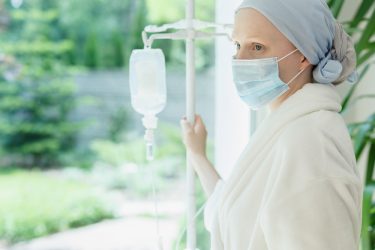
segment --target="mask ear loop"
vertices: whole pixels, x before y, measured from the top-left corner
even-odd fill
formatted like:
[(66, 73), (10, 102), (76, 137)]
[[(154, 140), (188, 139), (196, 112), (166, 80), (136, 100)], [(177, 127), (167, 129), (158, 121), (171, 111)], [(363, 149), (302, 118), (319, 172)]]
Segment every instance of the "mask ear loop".
[(299, 49), (295, 49), (295, 50), (290, 52), (286, 55), (277, 60), (277, 62), (279, 62), (290, 55), (297, 51)]
[(288, 85), (298, 77), (307, 67), (306, 67), (303, 69), (298, 73), (287, 83), (286, 84)]
[[(287, 83), (286, 84), (288, 85), (298, 77), (307, 67), (306, 67), (298, 73)], [(297, 51), (299, 49), (295, 49), (295, 50), (288, 53), (288, 54), (277, 60), (277, 62), (279, 62), (290, 55)]]

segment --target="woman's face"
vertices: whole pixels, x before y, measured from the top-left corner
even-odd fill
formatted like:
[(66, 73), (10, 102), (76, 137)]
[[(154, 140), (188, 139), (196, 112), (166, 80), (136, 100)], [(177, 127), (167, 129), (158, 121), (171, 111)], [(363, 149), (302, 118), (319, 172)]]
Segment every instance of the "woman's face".
[[(280, 58), (297, 49), (269, 20), (259, 12), (257, 10), (250, 8), (244, 8), (239, 10), (235, 16), (234, 28), (232, 35), (232, 39), (236, 47), (235, 59), (256, 59), (270, 57), (276, 57)], [(288, 82), (292, 78), (301, 70), (309, 64), (306, 58), (298, 50), (278, 63), (279, 67), (280, 77), (284, 82)]]

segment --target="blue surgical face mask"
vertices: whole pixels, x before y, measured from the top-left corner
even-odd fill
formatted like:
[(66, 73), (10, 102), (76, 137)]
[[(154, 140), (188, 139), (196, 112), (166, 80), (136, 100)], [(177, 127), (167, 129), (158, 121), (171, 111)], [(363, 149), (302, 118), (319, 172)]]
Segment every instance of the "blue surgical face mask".
[(294, 76), (288, 83), (284, 83), (279, 77), (279, 73), (278, 62), (282, 60), (298, 50), (298, 48), (279, 59), (277, 57), (247, 60), (233, 58), (232, 61), (233, 79), (238, 93), (241, 99), (252, 109), (256, 110), (269, 103), (284, 93), (289, 89), (288, 85), (302, 73), (304, 69)]

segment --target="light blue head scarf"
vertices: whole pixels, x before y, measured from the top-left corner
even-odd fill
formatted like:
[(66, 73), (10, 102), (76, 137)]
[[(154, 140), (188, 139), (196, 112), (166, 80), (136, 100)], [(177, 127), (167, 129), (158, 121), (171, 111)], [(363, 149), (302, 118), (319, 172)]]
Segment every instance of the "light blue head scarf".
[(254, 8), (271, 21), (276, 28), (287, 37), (290, 42), (308, 59), (311, 64), (316, 65), (313, 71), (313, 76), (316, 81), (322, 83), (332, 83), (337, 84), (347, 80), (353, 83), (357, 81), (357, 75), (355, 70), (356, 64), (356, 56), (353, 43), (351, 39), (335, 19), (325, 1), (326, 0), (244, 0), (236, 10), (236, 14), (241, 8)]

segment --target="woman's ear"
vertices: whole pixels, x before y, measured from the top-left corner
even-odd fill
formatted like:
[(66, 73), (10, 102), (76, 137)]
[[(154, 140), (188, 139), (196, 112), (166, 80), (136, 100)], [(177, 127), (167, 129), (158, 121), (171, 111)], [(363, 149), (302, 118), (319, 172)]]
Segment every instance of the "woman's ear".
[(301, 55), (301, 61), (300, 59), (301, 64), (300, 66), (300, 70), (304, 69), (310, 66), (311, 64), (308, 60), (304, 55)]

